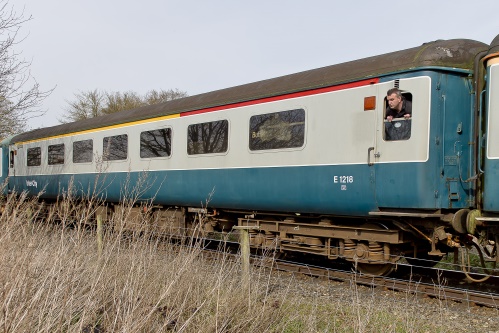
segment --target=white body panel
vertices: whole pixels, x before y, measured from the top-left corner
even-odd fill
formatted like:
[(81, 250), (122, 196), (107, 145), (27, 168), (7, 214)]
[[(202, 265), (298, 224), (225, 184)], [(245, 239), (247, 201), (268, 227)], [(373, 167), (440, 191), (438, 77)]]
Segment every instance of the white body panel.
[(499, 159), (499, 130), (497, 130), (499, 127), (499, 63), (491, 65), (490, 71), (489, 86), (489, 99), (488, 103), (489, 107), (488, 117), (487, 140), (487, 159)]
[[(122, 172), (148, 170), (169, 170), (239, 168), (254, 167), (367, 164), (369, 148), (375, 147), (374, 152), (379, 153), (379, 157), (370, 157), (373, 163), (422, 162), (429, 160), (430, 80), (427, 76), (400, 80), (400, 89), (411, 93), (413, 97), (412, 133), (410, 140), (396, 141), (383, 141), (384, 100), (387, 90), (393, 87), (393, 81), (314, 95), (242, 107), (207, 113), (103, 130), (99, 130), (89, 133), (27, 143), (17, 146), (16, 165), (16, 175), (70, 174), (94, 173), (100, 170), (108, 172)], [(303, 147), (290, 149), (258, 151), (249, 151), (249, 121), (251, 116), (300, 108), (305, 110), (305, 142)], [(199, 123), (227, 119), (229, 123), (229, 149), (225, 154), (187, 155), (187, 129), (189, 125)], [(172, 155), (166, 158), (142, 159), (139, 155), (140, 132), (166, 127), (172, 128)], [(102, 138), (127, 133), (129, 147), (127, 160), (96, 163), (103, 150)], [(93, 163), (72, 164), (72, 141), (93, 139), (94, 158)], [(59, 143), (65, 143), (65, 163), (60, 165), (47, 166), (47, 146)], [(29, 147), (42, 147), (42, 167), (26, 167), (26, 152)], [(364, 97), (376, 96), (376, 110), (364, 111)]]

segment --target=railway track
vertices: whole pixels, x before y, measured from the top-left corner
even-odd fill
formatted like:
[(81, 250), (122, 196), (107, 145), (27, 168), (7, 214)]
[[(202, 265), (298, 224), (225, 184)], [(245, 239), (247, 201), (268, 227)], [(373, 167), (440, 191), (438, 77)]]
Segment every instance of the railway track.
[[(335, 270), (328, 268), (312, 266), (304, 264), (276, 260), (272, 267), (281, 270), (320, 278), (344, 281), (352, 281), (358, 284), (363, 285), (390, 290), (409, 293), (427, 297), (433, 297), (449, 301), (453, 301), (471, 305), (485, 306), (498, 309), (499, 307), (499, 293), (481, 291), (454, 287), (441, 284), (437, 282), (431, 283), (402, 278), (371, 276), (364, 275), (354, 272)], [(453, 272), (447, 271), (445, 275), (459, 274), (459, 272)], [(448, 281), (448, 277), (443, 279)]]
[[(463, 273), (459, 271), (415, 266), (407, 264), (399, 264), (396, 271), (390, 276), (386, 277), (365, 275), (357, 272), (348, 264), (339, 264), (340, 268), (332, 268), (295, 261), (290, 261), (268, 257), (264, 257), (252, 254), (249, 261), (255, 266), (275, 269), (295, 274), (300, 274), (323, 279), (355, 283), (360, 285), (413, 294), (422, 297), (429, 297), (461, 303), (470, 306), (482, 306), (499, 309), (499, 277), (491, 277), (486, 285), (467, 282)], [(217, 253), (212, 250), (207, 250), (203, 253), (216, 257)], [(237, 251), (237, 242), (226, 247)], [(239, 255), (233, 251), (232, 256), (236, 261)]]

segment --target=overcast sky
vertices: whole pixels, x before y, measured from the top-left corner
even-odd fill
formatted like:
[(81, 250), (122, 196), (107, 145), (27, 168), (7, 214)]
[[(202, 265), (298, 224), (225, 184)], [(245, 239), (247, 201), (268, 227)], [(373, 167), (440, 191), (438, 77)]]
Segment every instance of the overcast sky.
[(41, 107), (48, 112), (43, 118), (33, 119), (29, 125), (33, 128), (56, 125), (75, 93), (97, 89), (108, 92), (134, 91), (143, 94), (150, 90), (177, 88), (192, 95), (380, 54), (418, 46), (425, 42), (441, 39), (468, 38), (489, 44), (499, 32), (499, 0), (459, 0), (374, 1), (294, 0), (254, 0), (250, 1), (224, 0), (162, 0), (9, 0), (19, 14), (24, 10), (24, 17), (32, 16), (32, 20), (24, 24), (20, 34), (26, 38), (18, 46), (23, 58), (31, 62), (31, 72), (44, 91), (56, 87)]

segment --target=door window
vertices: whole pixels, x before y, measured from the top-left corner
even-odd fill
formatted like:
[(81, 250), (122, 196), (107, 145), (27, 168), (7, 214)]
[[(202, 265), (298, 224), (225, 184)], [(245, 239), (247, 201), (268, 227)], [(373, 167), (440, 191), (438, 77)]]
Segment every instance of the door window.
[(389, 107), (387, 98), (385, 97), (384, 131), (383, 136), (384, 141), (391, 141), (406, 140), (410, 139), (411, 135), (412, 119), (412, 114), (410, 118), (405, 118), (402, 114), (406, 110), (412, 113), (412, 93), (403, 92), (401, 101), (402, 105), (402, 111), (398, 113)]

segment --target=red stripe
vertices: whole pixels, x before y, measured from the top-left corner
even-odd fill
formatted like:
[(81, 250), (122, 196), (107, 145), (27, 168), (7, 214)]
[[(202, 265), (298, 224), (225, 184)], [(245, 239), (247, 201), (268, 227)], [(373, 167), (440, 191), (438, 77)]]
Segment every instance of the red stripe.
[(271, 97), (254, 100), (243, 102), (235, 103), (202, 109), (191, 111), (184, 112), (180, 113), (181, 117), (204, 113), (222, 110), (239, 107), (259, 104), (276, 101), (319, 94), (329, 92), (364, 86), (372, 84), (375, 84), (379, 82), (379, 78), (375, 78), (371, 79), (359, 81), (350, 83), (333, 86), (305, 91), (294, 93), (287, 94)]

